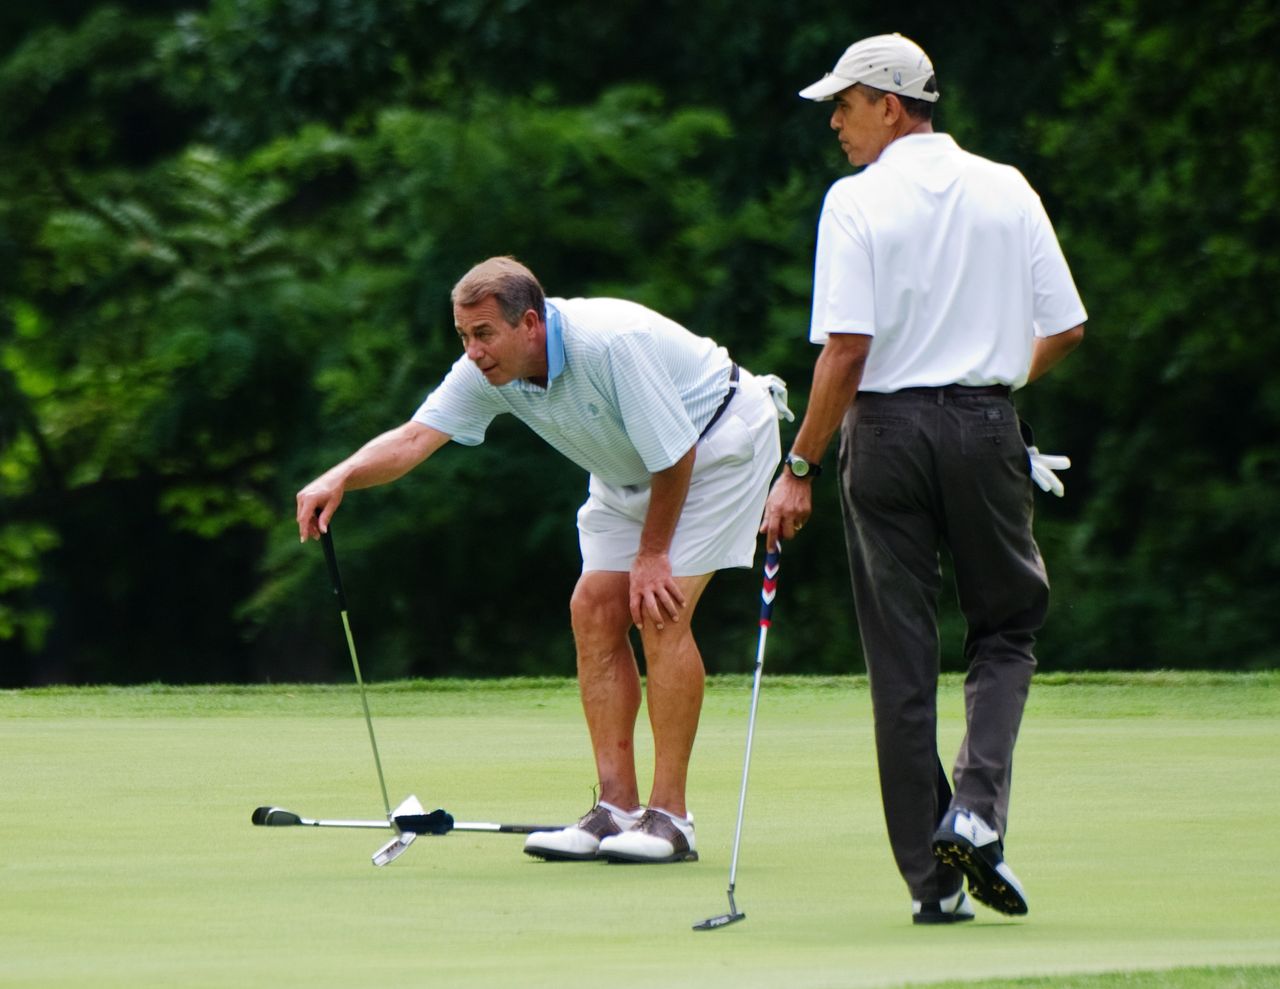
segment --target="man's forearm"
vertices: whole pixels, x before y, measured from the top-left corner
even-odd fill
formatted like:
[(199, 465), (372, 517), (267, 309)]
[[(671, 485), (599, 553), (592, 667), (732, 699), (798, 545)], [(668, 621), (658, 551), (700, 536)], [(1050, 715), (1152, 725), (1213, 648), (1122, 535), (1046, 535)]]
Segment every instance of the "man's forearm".
[(820, 461), (856, 395), (872, 338), (862, 334), (832, 335), (817, 359), (809, 401), (803, 421), (791, 449), (814, 463)]
[(449, 441), (448, 435), (415, 422), (408, 422), (371, 440), (349, 457), (321, 476), (339, 482), (345, 490), (357, 490), (391, 482), (401, 477)]
[(696, 445), (671, 467), (652, 475), (649, 504), (640, 538), (639, 555), (659, 555), (668, 553), (688, 492), (696, 453)]
[(441, 431), (410, 421), (371, 440), (352, 455), (305, 486), (296, 496), (296, 517), (301, 539), (318, 538), (327, 530), (328, 522), (341, 503), (346, 491), (374, 486), (395, 480), (423, 461), (451, 438)]
[(1036, 338), (1027, 383), (1031, 382), (1042, 376), (1054, 367), (1081, 343), (1084, 333), (1084, 325), (1082, 324), (1063, 332), (1047, 337)]

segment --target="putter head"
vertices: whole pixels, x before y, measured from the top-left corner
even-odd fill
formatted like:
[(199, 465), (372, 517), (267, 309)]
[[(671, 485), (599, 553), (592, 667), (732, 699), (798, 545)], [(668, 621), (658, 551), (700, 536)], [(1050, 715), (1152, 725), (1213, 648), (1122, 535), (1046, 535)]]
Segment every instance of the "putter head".
[(401, 855), (417, 837), (416, 833), (409, 831), (405, 831), (400, 833), (389, 842), (377, 850), (372, 856), (372, 861), (375, 866), (381, 867), (389, 864)]
[(744, 919), (746, 913), (738, 912), (732, 912), (708, 918), (698, 923), (693, 925), (693, 930), (714, 930)]
[(254, 810), (251, 817), (252, 823), (259, 826), (296, 826), (302, 823), (300, 816), (289, 811), (277, 807), (261, 806)]
[(401, 855), (417, 837), (416, 831), (401, 829), (398, 818), (421, 815), (424, 809), (421, 803), (415, 795), (410, 795), (401, 802), (389, 816), (389, 824), (398, 831), (396, 837), (378, 849), (372, 856), (372, 861), (375, 866), (381, 867), (389, 864)]

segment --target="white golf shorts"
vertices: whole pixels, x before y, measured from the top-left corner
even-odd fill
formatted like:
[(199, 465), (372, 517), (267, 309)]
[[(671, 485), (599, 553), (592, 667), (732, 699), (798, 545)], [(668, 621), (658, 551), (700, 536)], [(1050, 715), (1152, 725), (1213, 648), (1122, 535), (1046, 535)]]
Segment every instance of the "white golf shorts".
[[(731, 567), (752, 567), (765, 498), (781, 456), (777, 409), (765, 382), (742, 369), (738, 389), (718, 421), (698, 443), (690, 487), (669, 551), (673, 577), (696, 576)], [(616, 486), (591, 476), (588, 497), (576, 516), (584, 571), (629, 571), (636, 555), (650, 497), (650, 486)]]

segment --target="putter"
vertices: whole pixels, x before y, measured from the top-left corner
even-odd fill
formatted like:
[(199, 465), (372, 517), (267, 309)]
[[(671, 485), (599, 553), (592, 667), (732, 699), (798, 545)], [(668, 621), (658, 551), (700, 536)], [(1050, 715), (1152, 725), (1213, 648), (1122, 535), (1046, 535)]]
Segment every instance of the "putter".
[(349, 653), (359, 690), (387, 820), (397, 832), (397, 836), (376, 851), (371, 858), (375, 866), (384, 866), (398, 858), (409, 846), (417, 836), (416, 832), (395, 829), (395, 817), (423, 813), (423, 808), (415, 796), (408, 797), (393, 812), (389, 800), (365, 689), (349, 619), (345, 595), (337, 562), (330, 523), (328, 531), (322, 533), (321, 540), (341, 618)]
[(445, 835), (452, 831), (521, 834), (528, 834), (538, 831), (560, 830), (568, 825), (546, 825), (455, 821), (452, 815), (442, 809), (426, 813), (395, 815), (393, 821), (338, 819), (309, 819), (285, 809), (271, 806), (261, 806), (253, 811), (251, 818), (253, 825), (273, 827), (297, 826), (368, 829), (396, 828), (402, 833), (409, 832), (421, 835)]
[(748, 777), (767, 635), (771, 622), (772, 609), (776, 591), (781, 549), (780, 541), (778, 547), (766, 554), (761, 600), (758, 647), (754, 675), (740, 795), (727, 892), (729, 912), (704, 919), (692, 926), (694, 930), (714, 930), (744, 919), (746, 915), (737, 909), (734, 897), (741, 836), (743, 824)]

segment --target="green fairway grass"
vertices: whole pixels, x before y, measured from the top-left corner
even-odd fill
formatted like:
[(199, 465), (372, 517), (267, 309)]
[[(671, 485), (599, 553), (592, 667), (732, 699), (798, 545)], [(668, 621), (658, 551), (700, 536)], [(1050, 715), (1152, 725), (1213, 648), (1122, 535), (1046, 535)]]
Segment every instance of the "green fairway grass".
[[(1014, 920), (979, 906), (975, 922), (952, 928), (916, 928), (885, 839), (874, 766), (868, 692), (864, 678), (764, 678), (736, 896), (745, 922), (696, 934), (691, 924), (724, 911), (750, 690), (747, 676), (712, 679), (689, 785), (702, 861), (661, 867), (542, 863), (521, 854), (521, 836), (462, 833), (420, 839), (394, 865), (376, 870), (368, 858), (389, 833), (250, 826), (252, 808), (272, 803), (311, 817), (380, 817), (382, 805), (355, 686), (0, 690), (0, 986), (428, 987), (827, 988), (919, 985), (1087, 989), (1280, 986), (1280, 674), (1045, 675), (1033, 689), (1019, 746), (1006, 855), (1027, 888), (1031, 913)], [(376, 684), (369, 698), (393, 804), (410, 793), (462, 820), (570, 822), (591, 806), (594, 775), (576, 689), (569, 680)], [(943, 761), (951, 761), (963, 729), (961, 682), (947, 677), (941, 694)], [(644, 785), (651, 756), (642, 714), (639, 744)]]

